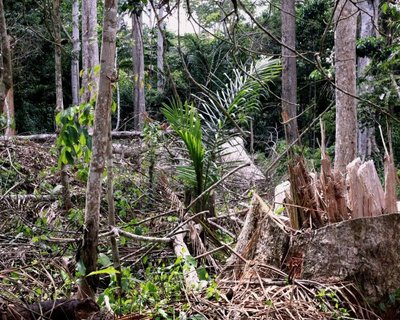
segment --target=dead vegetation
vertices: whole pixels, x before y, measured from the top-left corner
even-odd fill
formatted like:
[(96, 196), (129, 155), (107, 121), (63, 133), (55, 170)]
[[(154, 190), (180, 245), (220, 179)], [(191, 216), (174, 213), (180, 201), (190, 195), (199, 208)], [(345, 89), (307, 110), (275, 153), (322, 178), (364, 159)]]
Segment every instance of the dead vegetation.
[[(350, 279), (304, 279), (304, 257), (293, 253), (288, 246), (288, 240), (299, 233), (293, 230), (284, 216), (279, 216), (257, 195), (250, 199), (248, 193), (242, 190), (232, 199), (216, 198), (216, 215), (191, 214), (182, 200), (181, 189), (170, 173), (164, 179), (160, 174), (150, 183), (146, 164), (142, 161), (140, 174), (127, 177), (125, 171), (138, 165), (137, 161), (131, 162), (130, 157), (122, 156), (115, 160), (117, 207), (124, 214), (119, 217), (118, 228), (109, 230), (103, 217), (99, 251), (107, 255), (109, 234), (118, 235), (122, 263), (139, 274), (147, 267), (143, 260), (170, 263), (183, 253), (182, 258), (210, 266), (208, 273), (213, 280), (201, 289), (201, 279), (188, 277), (195, 274), (196, 267), (185, 271), (181, 287), (185, 288), (180, 299), (168, 303), (169, 309), (188, 319), (312, 319), (378, 319), (363, 298), (362, 294)], [(60, 298), (72, 298), (76, 292), (76, 255), (82, 234), (78, 209), (75, 218), (60, 208), (57, 193), (42, 194), (41, 185), (56, 187), (60, 179), (48, 169), (57, 164), (47, 149), (32, 142), (1, 142), (2, 168), (7, 168), (7, 174), (2, 173), (2, 194), (0, 204), (1, 225), (0, 252), (0, 296), (7, 307), (17, 305), (24, 310), (31, 309), (39, 301), (55, 301)], [(287, 208), (292, 221), (310, 232), (316, 227), (347, 219), (352, 214), (343, 206), (345, 185), (330, 169), (328, 160), (324, 162), (318, 180), (308, 173), (301, 160), (291, 167), (296, 178), (294, 184), (301, 193), (294, 196), (303, 202), (297, 203), (287, 198)], [(76, 172), (70, 170), (69, 174), (73, 187), (75, 210), (82, 204), (80, 199), (84, 193), (84, 183), (75, 180)], [(144, 308), (142, 312), (134, 312), (120, 319), (151, 319), (153, 310)], [(200, 217), (215, 239), (205, 243), (200, 234), (202, 230), (198, 226)], [(14, 180), (31, 178), (15, 187), (3, 179), (8, 175)], [(228, 183), (222, 183), (216, 187), (217, 194), (234, 187)], [(110, 280), (107, 274), (101, 278), (101, 291), (106, 289)], [(129, 193), (126, 197), (118, 198), (118, 189)], [(104, 319), (109, 316), (106, 312), (93, 319)], [(154, 181), (151, 192), (143, 191)], [(23, 190), (25, 194), (12, 198)], [(296, 211), (298, 222), (293, 220)], [(107, 310), (107, 302), (102, 307)], [(53, 314), (58, 310), (52, 307)], [(83, 317), (74, 315), (77, 320)]]

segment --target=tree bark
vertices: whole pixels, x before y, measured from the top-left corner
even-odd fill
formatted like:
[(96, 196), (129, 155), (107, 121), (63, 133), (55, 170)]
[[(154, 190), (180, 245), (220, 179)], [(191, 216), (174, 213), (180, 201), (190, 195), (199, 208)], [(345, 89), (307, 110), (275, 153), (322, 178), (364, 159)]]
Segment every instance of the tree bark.
[[(367, 1), (362, 1), (358, 4), (360, 8), (360, 33), (359, 37), (361, 38), (371, 37), (376, 35), (376, 30), (378, 13), (377, 2), (376, 0), (365, 0)], [(377, 146), (375, 136), (375, 127), (359, 121), (358, 126), (358, 133), (357, 154), (363, 161), (367, 158), (371, 157), (372, 151), (377, 151)], [(359, 95), (373, 91), (372, 82), (372, 77), (366, 75), (366, 70), (371, 62), (371, 57), (357, 57), (357, 68), (358, 78), (365, 78), (366, 82), (361, 83), (358, 87), (358, 95)], [(364, 112), (368, 112), (368, 110), (358, 110)]]
[(80, 45), (79, 22), (79, 0), (73, 0), (72, 9), (72, 28), (73, 26), (72, 35), (72, 46), (73, 46), (72, 50), (71, 73), (72, 100), (74, 106), (80, 104), (80, 97), (79, 93), (80, 89), (79, 72), (80, 72), (79, 67)]
[[(64, 110), (63, 97), (62, 70), (61, 31), (60, 1), (61, 0), (53, 0), (52, 16), (53, 22), (53, 35), (55, 46), (55, 74), (56, 96), (56, 103), (55, 112), (56, 114)], [(68, 176), (67, 172), (67, 168), (65, 164), (61, 164), (60, 176), (61, 184), (63, 187), (62, 191), (63, 205), (66, 210), (72, 209), (71, 195), (70, 197)]]
[(133, 58), (134, 88), (133, 96), (134, 98), (134, 130), (142, 130), (144, 123), (145, 104), (144, 87), (144, 55), (142, 27), (142, 11), (137, 12), (132, 12), (132, 28), (133, 48), (132, 52)]
[[(110, 125), (109, 114), (111, 112), (112, 94), (112, 83), (116, 81), (115, 65), (118, 1), (114, 0), (106, 0), (104, 14), (101, 59), (101, 66), (99, 86), (99, 93), (97, 97), (95, 112), (92, 155), (90, 163), (89, 174), (86, 197), (84, 238), (81, 253), (81, 257), (86, 269), (86, 275), (97, 269), (97, 250), (99, 226), (99, 218), (101, 195), (102, 176), (104, 169), (107, 156), (107, 149), (109, 137), (108, 133)], [(83, 296), (94, 297), (97, 287), (97, 277), (91, 276), (82, 279), (80, 291)]]
[(82, 53), (83, 71), (82, 84), (83, 90), (80, 102), (85, 103), (96, 97), (99, 78), (98, 72), (96, 72), (95, 67), (99, 65), (99, 51), (97, 37), (97, 0), (82, 0)]
[(335, 12), (335, 83), (336, 87), (335, 91), (336, 97), (336, 127), (335, 164), (334, 162), (335, 169), (342, 173), (346, 172), (346, 166), (356, 157), (357, 147), (357, 103), (355, 98), (356, 92), (356, 22), (357, 18), (356, 13), (356, 8), (351, 1), (343, 0), (337, 0), (337, 4)]
[(3, 111), (6, 117), (6, 121), (5, 136), (15, 136), (15, 122), (14, 99), (12, 67), (12, 56), (9, 38), (7, 31), (7, 27), (3, 3), (3, 0), (0, 0), (0, 51), (1, 55), (0, 58), (1, 62), (0, 67), (0, 110), (4, 110)]
[(295, 13), (295, 0), (282, 0), (281, 18), (282, 20), (282, 43), (284, 44), (282, 47), (282, 58), (283, 62), (282, 77), (282, 112), (285, 129), (286, 140), (289, 145), (299, 138), (298, 130), (296, 105), (297, 99), (297, 83), (296, 60), (295, 46), (296, 38)]
[(164, 91), (164, 42), (163, 33), (165, 29), (164, 14), (164, 7), (162, 3), (160, 3), (159, 8), (158, 17), (157, 22), (158, 20), (157, 46), (157, 90), (161, 95)]
[(60, 112), (64, 109), (63, 100), (62, 72), (62, 64), (61, 41), (61, 28), (60, 5), (60, 0), (53, 0), (53, 15), (52, 13), (53, 19), (54, 31), (55, 53), (55, 73), (56, 95), (56, 107), (55, 109), (56, 113)]

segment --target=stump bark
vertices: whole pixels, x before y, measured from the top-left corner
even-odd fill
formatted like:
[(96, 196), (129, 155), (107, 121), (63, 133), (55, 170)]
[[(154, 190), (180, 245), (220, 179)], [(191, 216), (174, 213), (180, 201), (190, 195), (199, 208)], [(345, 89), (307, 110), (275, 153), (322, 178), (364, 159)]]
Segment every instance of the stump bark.
[[(300, 278), (323, 282), (340, 282), (349, 281), (355, 283), (363, 294), (372, 302), (382, 301), (390, 294), (400, 287), (400, 272), (398, 265), (400, 258), (400, 239), (397, 234), (400, 229), (400, 214), (397, 213), (347, 220), (338, 223), (330, 224), (318, 229), (293, 230), (283, 225), (270, 210), (264, 210), (269, 206), (257, 205), (257, 209), (262, 210), (262, 222), (257, 225), (259, 229), (253, 232), (259, 235), (257, 243), (252, 242), (253, 250), (247, 247), (248, 252), (254, 252), (253, 256), (247, 256), (246, 259), (253, 259), (259, 263), (271, 265), (286, 271), (291, 281)], [(258, 196), (255, 201), (262, 201)]]

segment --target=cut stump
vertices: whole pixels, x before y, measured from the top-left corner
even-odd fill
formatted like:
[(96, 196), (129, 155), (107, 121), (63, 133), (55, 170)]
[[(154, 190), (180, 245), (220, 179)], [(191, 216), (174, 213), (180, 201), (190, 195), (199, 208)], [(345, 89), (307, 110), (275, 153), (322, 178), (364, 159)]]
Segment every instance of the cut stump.
[[(353, 282), (359, 287), (361, 292), (372, 302), (382, 301), (390, 294), (400, 287), (400, 271), (398, 267), (400, 259), (400, 239), (398, 235), (400, 228), (400, 214), (395, 213), (371, 217), (348, 220), (325, 226), (316, 230), (308, 229), (296, 231), (282, 225), (272, 212), (267, 205), (253, 204), (253, 208), (264, 211), (257, 215), (262, 219), (258, 224), (259, 230), (255, 230), (253, 234), (258, 235), (258, 242), (251, 238), (246, 249), (249, 256), (242, 252), (246, 258), (282, 269), (289, 275), (289, 280), (302, 279), (314, 280), (321, 282)], [(260, 197), (254, 197), (256, 202), (262, 201)]]

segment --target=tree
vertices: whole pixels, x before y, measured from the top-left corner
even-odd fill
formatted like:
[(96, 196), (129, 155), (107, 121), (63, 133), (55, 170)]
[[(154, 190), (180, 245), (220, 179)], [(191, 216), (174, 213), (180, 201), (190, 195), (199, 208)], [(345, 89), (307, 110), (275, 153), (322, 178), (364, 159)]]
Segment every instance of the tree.
[(7, 32), (7, 26), (5, 17), (5, 13), (3, 4), (3, 0), (0, 0), (0, 55), (0, 110), (2, 110), (6, 116), (6, 121), (5, 136), (11, 136), (15, 135), (14, 104), (14, 91), (13, 82), (12, 59), (11, 49), (10, 44), (10, 40), (9, 36)]
[(71, 73), (72, 102), (74, 106), (80, 104), (79, 90), (80, 92), (79, 69), (80, 42), (79, 25), (79, 0), (73, 0), (72, 7), (72, 46)]
[(158, 24), (157, 41), (157, 89), (159, 93), (163, 93), (164, 89), (164, 40), (163, 33), (165, 29), (164, 5), (161, 1), (159, 5), (158, 17), (156, 20), (158, 21), (157, 26)]
[(144, 59), (143, 36), (143, 30), (142, 15), (143, 9), (139, 3), (132, 12), (132, 32), (133, 46), (132, 50), (133, 66), (134, 88), (133, 96), (134, 102), (134, 130), (142, 130), (144, 123), (145, 104), (144, 85)]
[(60, 0), (53, 0), (52, 16), (53, 24), (53, 34), (55, 49), (55, 72), (56, 94), (56, 113), (60, 112), (64, 109), (63, 96), (62, 73), (62, 56), (61, 49), (62, 51), (61, 38), (61, 28), (60, 5)]
[(296, 115), (297, 115), (296, 107), (297, 97), (297, 83), (296, 60), (296, 51), (295, 53), (296, 37), (295, 10), (295, 0), (282, 0), (281, 16), (282, 22), (282, 59), (283, 63), (282, 76), (282, 108), (283, 120), (285, 124), (285, 131), (286, 139), (289, 144), (292, 143), (298, 139), (298, 128)]
[(335, 24), (335, 84), (336, 106), (335, 161), (334, 163), (335, 169), (344, 172), (347, 165), (355, 158), (357, 149), (357, 119), (356, 84), (356, 23), (357, 19), (355, 6), (351, 1), (343, 0), (337, 0), (334, 16)]
[[(109, 113), (111, 112), (112, 94), (112, 85), (116, 80), (115, 64), (116, 46), (117, 22), (117, 14), (118, 0), (105, 0), (105, 5), (103, 23), (103, 29), (99, 86), (99, 90), (96, 103), (94, 125), (92, 154), (89, 171), (89, 176), (87, 186), (85, 214), (84, 239), (80, 253), (87, 275), (96, 270), (97, 266), (97, 252), (99, 225), (99, 218), (102, 184), (102, 177), (107, 156), (107, 149), (109, 136), (110, 120)], [(97, 280), (96, 276), (90, 276), (82, 279), (80, 290), (82, 296), (94, 297), (97, 287)]]
[(97, 93), (98, 81), (98, 73), (95, 67), (99, 65), (99, 53), (97, 37), (97, 0), (82, 0), (82, 66), (83, 70), (82, 85), (83, 90), (81, 98), (81, 102), (87, 102), (94, 98)]
[[(360, 39), (364, 39), (376, 36), (376, 32), (378, 12), (378, 4), (376, 0), (367, 0), (359, 3), (360, 11)], [(377, 149), (375, 138), (375, 130), (374, 126), (369, 124), (368, 121), (360, 121), (359, 119), (358, 132), (357, 154), (363, 159), (371, 156), (371, 153)], [(366, 74), (371, 63), (371, 57), (367, 56), (357, 57), (357, 68), (358, 78), (362, 80), (368, 80), (366, 81), (362, 81), (358, 86), (358, 95), (361, 96), (361, 95), (372, 91), (372, 78)], [(368, 110), (359, 110), (359, 114), (362, 112)]]

